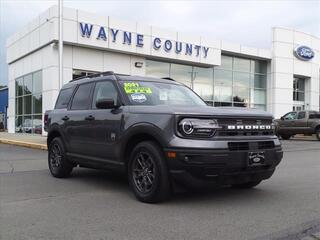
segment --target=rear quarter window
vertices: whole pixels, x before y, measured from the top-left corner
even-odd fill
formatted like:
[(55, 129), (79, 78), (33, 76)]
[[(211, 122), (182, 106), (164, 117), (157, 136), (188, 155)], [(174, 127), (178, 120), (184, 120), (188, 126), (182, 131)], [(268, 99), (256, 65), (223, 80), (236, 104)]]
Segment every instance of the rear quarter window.
[(74, 90), (74, 88), (69, 88), (65, 89), (62, 89), (59, 94), (55, 107), (55, 109), (60, 109), (67, 108), (69, 103)]

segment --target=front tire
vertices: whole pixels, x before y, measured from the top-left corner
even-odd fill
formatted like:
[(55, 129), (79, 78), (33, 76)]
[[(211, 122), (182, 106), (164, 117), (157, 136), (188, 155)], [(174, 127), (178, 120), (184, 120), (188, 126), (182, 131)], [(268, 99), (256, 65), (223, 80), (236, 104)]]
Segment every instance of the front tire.
[(130, 186), (135, 195), (137, 199), (143, 202), (150, 203), (154, 203), (163, 201), (169, 198), (171, 191), (171, 182), (170, 182), (168, 169), (165, 161), (164, 156), (161, 150), (157, 144), (151, 141), (145, 141), (140, 143), (135, 147), (131, 153), (128, 166), (128, 178)]
[(60, 137), (55, 137), (51, 142), (49, 146), (48, 153), (48, 161), (49, 169), (52, 175), (57, 178), (64, 178), (68, 177), (71, 173), (73, 168), (73, 165), (67, 160), (66, 155), (65, 149), (62, 141)]

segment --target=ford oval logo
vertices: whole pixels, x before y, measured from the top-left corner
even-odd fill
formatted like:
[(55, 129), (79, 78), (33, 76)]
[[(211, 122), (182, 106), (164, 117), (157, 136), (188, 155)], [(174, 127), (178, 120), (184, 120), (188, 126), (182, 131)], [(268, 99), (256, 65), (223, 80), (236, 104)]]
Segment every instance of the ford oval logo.
[(307, 61), (311, 60), (314, 56), (314, 52), (310, 47), (304, 46), (297, 46), (299, 47), (295, 48), (294, 52), (296, 57), (301, 60)]

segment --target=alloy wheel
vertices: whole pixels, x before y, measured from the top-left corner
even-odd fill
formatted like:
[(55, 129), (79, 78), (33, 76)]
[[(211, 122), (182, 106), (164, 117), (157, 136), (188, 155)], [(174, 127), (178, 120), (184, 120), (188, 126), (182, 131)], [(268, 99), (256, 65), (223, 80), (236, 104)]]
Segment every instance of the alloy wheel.
[(156, 174), (155, 162), (150, 154), (146, 152), (139, 152), (134, 159), (132, 167), (133, 175), (133, 180), (136, 187), (141, 193), (149, 193), (152, 189), (154, 185), (154, 182)]

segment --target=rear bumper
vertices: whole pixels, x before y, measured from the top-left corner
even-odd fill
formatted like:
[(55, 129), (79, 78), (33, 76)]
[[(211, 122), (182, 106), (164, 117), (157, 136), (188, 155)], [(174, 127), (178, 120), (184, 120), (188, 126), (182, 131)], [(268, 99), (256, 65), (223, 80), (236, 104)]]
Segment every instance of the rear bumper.
[(253, 181), (258, 181), (270, 178), (283, 157), (281, 146), (277, 146), (272, 149), (264, 149), (265, 159), (264, 164), (257, 166), (248, 166), (248, 153), (256, 150), (235, 151), (231, 151), (228, 149), (212, 150), (189, 149), (173, 149), (175, 148), (166, 149), (166, 151), (176, 152), (176, 158), (168, 158), (167, 160), (171, 175), (177, 181), (185, 185), (194, 186), (208, 183), (220, 185), (229, 185)]

